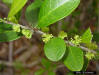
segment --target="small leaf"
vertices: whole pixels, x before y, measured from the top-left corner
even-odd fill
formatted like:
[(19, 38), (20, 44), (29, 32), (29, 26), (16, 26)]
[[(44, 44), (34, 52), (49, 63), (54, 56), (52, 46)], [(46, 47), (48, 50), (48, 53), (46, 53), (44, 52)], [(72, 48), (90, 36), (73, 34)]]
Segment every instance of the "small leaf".
[(35, 72), (34, 75), (42, 75), (44, 71), (45, 70), (41, 68), (41, 69)]
[(81, 38), (82, 42), (83, 43), (87, 43), (85, 44), (90, 43), (91, 43), (93, 35), (92, 36), (91, 29), (89, 27), (82, 36)]
[(26, 19), (31, 25), (32, 23), (32, 25), (34, 28), (37, 24), (38, 26), (38, 18), (40, 7), (42, 3), (42, 0), (36, 0), (36, 1), (30, 4), (27, 8), (25, 14)]
[(15, 32), (20, 32), (21, 31), (20, 26), (21, 25), (13, 25), (13, 27), (12, 27)]
[[(12, 22), (17, 24), (18, 22), (18, 21), (15, 16), (13, 16), (6, 19), (11, 22)], [(16, 15), (17, 15), (17, 14), (16, 13)]]
[(31, 38), (33, 33), (32, 32), (31, 30), (26, 29), (22, 29), (22, 34), (25, 35), (26, 38), (30, 39)]
[(71, 37), (71, 41), (74, 45), (78, 46), (76, 45), (80, 45), (81, 41), (81, 37), (79, 35), (75, 35), (73, 40)]
[(82, 68), (84, 63), (83, 58), (83, 51), (79, 48), (77, 47), (73, 47), (71, 46), (68, 48), (69, 52), (67, 56), (64, 60), (64, 63), (66, 67), (72, 71), (80, 71)]
[(40, 28), (47, 26), (49, 26), (51, 24), (56, 23), (54, 22), (58, 21), (63, 18), (69, 15), (76, 9), (80, 2), (80, 0), (44, 0), (44, 1), (41, 7), (39, 15), (39, 27), (42, 27)]
[(60, 38), (65, 39), (63, 38), (67, 37), (67, 33), (63, 31), (61, 31), (58, 36)]
[(46, 33), (48, 33), (50, 29), (48, 28), (50, 27), (45, 27), (41, 28), (42, 31)]
[(47, 43), (52, 37), (53, 39), (53, 35), (51, 34), (43, 34), (42, 37), (43, 42)]
[(7, 42), (15, 40), (20, 38), (21, 35), (19, 35), (21, 34), (13, 31), (3, 31), (5, 32), (1, 32), (0, 35), (0, 42)]
[(16, 15), (23, 7), (26, 3), (28, 1), (26, 0), (14, 0), (11, 6), (11, 8), (9, 12), (8, 17), (12, 17)]
[(45, 44), (44, 49), (45, 54), (49, 60), (50, 59), (52, 61), (60, 61), (58, 60), (62, 59), (63, 55), (64, 56), (66, 49), (66, 45), (64, 41), (65, 40), (63, 40), (60, 38), (53, 38)]

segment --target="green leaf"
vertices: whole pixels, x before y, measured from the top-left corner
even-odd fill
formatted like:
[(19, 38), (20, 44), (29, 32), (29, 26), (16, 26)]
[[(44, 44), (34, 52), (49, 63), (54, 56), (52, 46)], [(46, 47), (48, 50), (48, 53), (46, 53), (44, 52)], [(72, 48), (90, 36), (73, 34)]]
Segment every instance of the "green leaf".
[(47, 42), (44, 47), (44, 50), (45, 54), (49, 60), (50, 59), (52, 61), (60, 61), (58, 60), (62, 59), (63, 55), (64, 56), (66, 49), (66, 45), (64, 41), (65, 40), (63, 40), (60, 38), (53, 38)]
[(31, 26), (35, 27), (37, 24), (38, 26), (38, 18), (40, 7), (42, 3), (42, 0), (38, 0), (34, 2), (29, 5), (26, 10), (25, 15), (27, 21), (31, 24), (33, 25)]
[(85, 44), (91, 43), (93, 35), (92, 36), (91, 29), (89, 27), (82, 36), (81, 38), (82, 42), (83, 43), (87, 43)]
[(83, 51), (79, 48), (77, 47), (73, 47), (71, 46), (68, 48), (69, 52), (67, 56), (64, 60), (64, 63), (66, 67), (72, 71), (80, 71), (82, 68), (84, 63), (83, 58)]
[(41, 69), (34, 73), (34, 75), (42, 75), (44, 71), (45, 70), (41, 68)]
[(12, 25), (3, 23), (1, 21), (0, 26), (0, 32), (5, 32), (3, 31), (11, 30), (12, 29)]
[(8, 15), (8, 18), (11, 17), (15, 16), (23, 7), (26, 3), (27, 1), (27, 0), (14, 0), (11, 6), (11, 8)]
[(0, 35), (0, 42), (7, 42), (15, 40), (20, 38), (20, 34), (16, 32), (12, 31), (3, 31), (5, 32), (1, 32)]
[(41, 62), (43, 66), (47, 69), (49, 69), (50, 65), (51, 67), (51, 62), (43, 58), (42, 57), (42, 61)]
[(48, 26), (53, 23), (54, 23), (59, 20), (71, 14), (72, 10), (73, 12), (75, 8), (76, 9), (80, 2), (80, 0), (44, 0), (44, 1), (40, 10), (39, 19), (39, 27), (43, 27)]

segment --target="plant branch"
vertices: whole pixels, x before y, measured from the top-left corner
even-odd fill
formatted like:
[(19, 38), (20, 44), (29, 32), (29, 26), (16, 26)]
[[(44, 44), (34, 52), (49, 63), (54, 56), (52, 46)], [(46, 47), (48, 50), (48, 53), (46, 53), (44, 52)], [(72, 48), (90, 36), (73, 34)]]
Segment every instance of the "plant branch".
[[(92, 52), (92, 53), (96, 54), (96, 51), (92, 50), (89, 49), (83, 46), (77, 46), (80, 48), (84, 51), (88, 52)], [(64, 41), (71, 46), (76, 46), (74, 44), (69, 41)]]
[[(21, 28), (30, 29), (32, 31), (37, 33), (41, 35), (45, 34), (47, 34), (39, 30), (35, 30), (35, 29), (24, 26), (19, 24)], [(92, 50), (89, 49), (83, 46), (77, 46), (80, 48), (84, 51), (91, 52), (95, 54), (96, 54), (96, 51)], [(71, 46), (76, 46), (74, 44), (69, 41), (64, 40), (66, 41), (65, 42)], [(9, 24), (13, 25), (17, 25), (17, 24), (10, 22), (4, 20), (3, 22)]]

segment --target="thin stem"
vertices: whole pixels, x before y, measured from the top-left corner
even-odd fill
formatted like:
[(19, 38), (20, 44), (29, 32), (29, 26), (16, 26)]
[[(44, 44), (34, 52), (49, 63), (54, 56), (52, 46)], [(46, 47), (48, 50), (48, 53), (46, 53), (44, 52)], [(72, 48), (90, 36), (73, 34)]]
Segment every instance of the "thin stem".
[[(42, 34), (40, 35), (47, 34), (39, 30), (33, 30), (33, 29), (19, 24), (20, 26), (21, 27), (27, 29), (29, 29), (34, 32), (35, 31), (37, 33)], [(81, 46), (77, 46), (80, 48), (84, 51), (88, 52), (92, 52), (92, 53), (96, 54), (96, 51), (88, 49), (88, 48)], [(69, 41), (64, 40), (66, 41), (65, 42), (71, 46), (76, 46), (74, 44)], [(18, 25), (11, 22), (5, 21), (5, 20), (2, 22), (13, 25)]]

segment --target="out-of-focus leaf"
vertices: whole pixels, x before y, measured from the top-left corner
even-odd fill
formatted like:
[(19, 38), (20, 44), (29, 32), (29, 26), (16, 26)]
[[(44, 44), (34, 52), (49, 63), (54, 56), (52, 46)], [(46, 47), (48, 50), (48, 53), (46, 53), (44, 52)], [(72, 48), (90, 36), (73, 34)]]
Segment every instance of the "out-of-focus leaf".
[(3, 31), (11, 30), (12, 29), (12, 25), (3, 23), (0, 22), (0, 32), (5, 32)]
[(34, 28), (37, 24), (38, 26), (38, 18), (40, 7), (42, 3), (42, 0), (38, 0), (34, 2), (27, 7), (25, 14), (26, 19)]
[(7, 42), (15, 40), (20, 38), (21, 34), (20, 36), (20, 33), (15, 32), (10, 30), (11, 31), (5, 31), (0, 33), (0, 42)]
[(28, 1), (26, 0), (14, 0), (11, 6), (11, 8), (8, 15), (8, 18), (15, 16), (23, 7), (26, 3)]

